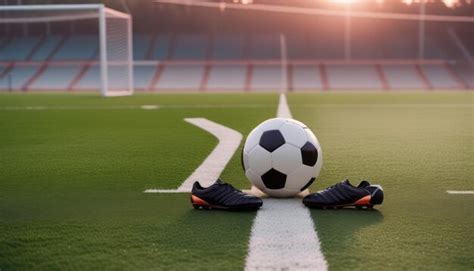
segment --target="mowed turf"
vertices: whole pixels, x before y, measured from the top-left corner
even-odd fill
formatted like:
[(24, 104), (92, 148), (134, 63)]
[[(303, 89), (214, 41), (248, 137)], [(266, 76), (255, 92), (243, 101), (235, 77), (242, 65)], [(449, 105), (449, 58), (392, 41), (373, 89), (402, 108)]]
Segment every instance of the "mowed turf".
[[(243, 268), (251, 224), (256, 213), (197, 212), (193, 209), (186, 194), (145, 194), (141, 192), (148, 188), (176, 188), (205, 158), (218, 141), (212, 135), (183, 121), (184, 117), (204, 117), (235, 129), (245, 134), (260, 122), (274, 116), (278, 99), (277, 95), (150, 95), (105, 99), (95, 95), (0, 95), (0, 270), (63, 270), (72, 269), (93, 270), (142, 269), (207, 270), (211, 268), (233, 270)], [(157, 110), (123, 109), (127, 105), (140, 105), (144, 104), (170, 105)], [(235, 161), (230, 171), (241, 173), (240, 185), (246, 182)], [(48, 110), (29, 110), (24, 107), (48, 106)]]
[[(183, 121), (184, 117), (204, 117), (240, 131), (244, 136), (261, 121), (275, 116), (278, 99), (277, 94), (219, 94), (143, 95), (106, 99), (93, 95), (50, 94), (0, 95), (0, 239), (0, 270), (37, 269), (50, 270), (89, 269), (103, 270), (112, 269), (237, 270), (243, 268), (251, 226), (255, 213), (206, 212), (193, 210), (186, 194), (142, 194), (148, 188), (175, 188), (200, 164), (217, 142), (211, 135)], [(361, 269), (415, 269), (470, 270), (474, 267), (472, 229), (474, 225), (474, 195), (447, 195), (445, 190), (473, 190), (473, 94), (457, 93), (365, 93), (291, 94), (287, 97), (294, 117), (308, 124), (315, 132), (323, 146), (324, 160), (322, 175), (311, 188), (314, 192), (348, 176), (355, 182), (362, 178), (367, 178), (384, 185), (387, 201), (376, 211), (312, 211), (325, 256), (332, 270)], [(249, 186), (241, 169), (239, 150), (223, 173), (223, 178), (241, 188)], [(140, 105), (161, 105), (157, 110), (142, 110)]]
[(332, 270), (472, 270), (474, 266), (474, 195), (448, 195), (445, 190), (474, 190), (474, 174), (473, 93), (408, 93), (356, 94), (289, 95), (288, 99), (294, 116), (312, 127), (323, 147), (324, 159), (323, 169), (319, 180), (312, 186), (312, 190), (322, 189), (346, 178), (357, 184), (364, 178), (383, 185), (386, 197), (384, 203), (374, 211), (340, 210), (313, 210), (312, 215), (316, 225), (324, 254)]

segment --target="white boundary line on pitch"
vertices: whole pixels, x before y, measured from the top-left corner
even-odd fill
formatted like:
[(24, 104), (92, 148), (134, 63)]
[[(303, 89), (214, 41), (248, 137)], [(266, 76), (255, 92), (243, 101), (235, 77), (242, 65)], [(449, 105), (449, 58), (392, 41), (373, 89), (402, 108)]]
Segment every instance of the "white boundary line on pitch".
[[(320, 244), (311, 215), (308, 209), (304, 207), (300, 199), (293, 198), (285, 199), (264, 198), (264, 206), (258, 211), (252, 226), (249, 244), (248, 254), (246, 259), (245, 270), (327, 270), (328, 266), (323, 254), (322, 255)], [(278, 117), (282, 117), (291, 118), (291, 114), (284, 94), (280, 94), (279, 104), (277, 113)]]
[(198, 127), (214, 135), (219, 141), (217, 145), (213, 150), (197, 169), (176, 189), (148, 189), (143, 192), (146, 193), (187, 193), (191, 192), (194, 181), (199, 181), (203, 187), (211, 186), (214, 182), (219, 177), (226, 166), (239, 146), (243, 136), (239, 132), (204, 118), (186, 118), (185, 121)]
[(449, 191), (445, 191), (449, 194), (465, 195), (474, 195), (474, 191), (463, 191), (447, 190)]
[[(101, 105), (94, 106), (74, 105), (40, 106), (0, 106), (0, 111), (10, 111), (61, 110), (107, 110), (130, 109), (156, 110), (159, 109), (197, 109), (242, 108), (270, 108), (275, 106), (267, 104), (195, 104), (191, 105), (179, 104), (172, 104), (164, 105), (152, 104), (150, 105)], [(342, 108), (378, 109), (409, 109), (413, 108), (432, 109), (472, 108), (474, 108), (474, 104), (376, 104), (322, 104), (318, 105), (312, 104), (295, 104), (293, 108), (329, 108), (329, 109), (333, 108), (337, 109)]]

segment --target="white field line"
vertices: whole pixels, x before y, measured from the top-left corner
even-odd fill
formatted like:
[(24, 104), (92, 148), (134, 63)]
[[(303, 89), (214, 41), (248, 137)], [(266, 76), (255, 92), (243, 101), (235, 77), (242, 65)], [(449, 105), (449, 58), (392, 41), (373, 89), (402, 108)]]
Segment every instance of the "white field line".
[[(302, 204), (301, 199), (283, 199), (263, 198), (264, 204), (262, 208), (258, 211), (253, 224), (249, 244), (248, 254), (246, 259), (245, 270), (327, 270), (328, 266), (321, 251), (320, 244), (311, 215), (308, 209)], [(281, 93), (277, 115), (280, 117), (291, 117), (291, 113), (288, 106), (285, 95)]]
[(449, 194), (467, 195), (474, 195), (474, 191), (461, 191), (447, 190), (449, 191), (445, 191)]
[(292, 115), (289, 108), (285, 94), (280, 94), (278, 107), (277, 112), (277, 117), (286, 118), (292, 118)]
[(214, 135), (219, 141), (217, 145), (213, 150), (197, 169), (175, 190), (151, 189), (143, 191), (146, 193), (170, 193), (191, 192), (193, 183), (198, 180), (204, 187), (212, 185), (216, 179), (220, 176), (225, 167), (239, 146), (243, 136), (239, 132), (211, 121), (204, 118), (186, 118), (185, 121), (194, 125)]
[[(168, 109), (194, 109), (245, 108), (271, 108), (275, 106), (267, 104), (195, 104), (191, 105), (179, 104), (160, 105), (156, 104), (154, 105), (99, 105), (95, 106), (75, 105), (35, 106), (0, 106), (0, 111), (15, 111), (50, 110), (105, 110), (128, 109), (141, 109), (145, 110)], [(294, 104), (293, 108), (349, 108), (372, 109), (418, 109), (441, 109), (464, 108), (474, 108), (474, 104), (323, 104), (319, 105), (311, 104)]]
[(153, 105), (99, 105), (95, 106), (77, 105), (65, 105), (43, 106), (0, 106), (0, 111), (19, 111), (23, 110), (27, 111), (32, 110), (94, 110), (98, 109), (102, 110), (125, 109), (142, 109), (146, 110), (159, 109), (189, 109), (226, 108), (260, 108), (273, 107), (272, 105), (264, 104), (231, 104), (227, 105), (223, 104), (202, 104), (186, 105), (180, 104), (160, 105), (157, 104)]

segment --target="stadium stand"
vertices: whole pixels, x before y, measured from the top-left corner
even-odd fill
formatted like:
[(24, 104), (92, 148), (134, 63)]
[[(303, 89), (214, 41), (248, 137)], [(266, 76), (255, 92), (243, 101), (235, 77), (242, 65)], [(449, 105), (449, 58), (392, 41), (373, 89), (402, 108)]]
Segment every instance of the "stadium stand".
[(424, 89), (429, 88), (429, 86), (424, 79), (416, 65), (383, 65), (383, 71), (388, 83), (392, 89)]
[(30, 60), (37, 61), (45, 60), (49, 58), (53, 53), (56, 48), (60, 47), (62, 42), (63, 42), (64, 37), (58, 36), (50, 36), (46, 38), (43, 38), (43, 42), (41, 42), (35, 50), (31, 52), (32, 55)]
[(374, 65), (328, 65), (327, 67), (328, 81), (331, 87), (335, 89), (361, 89), (382, 89), (382, 84), (378, 77), (376, 69)]
[(29, 54), (33, 49), (40, 39), (36, 37), (15, 37), (3, 48), (2, 48), (0, 56), (0, 60), (26, 60)]
[[(343, 43), (336, 41), (341, 38), (336, 34), (340, 29), (321, 31), (314, 33), (294, 33), (286, 35), (288, 62), (288, 74), (285, 85), (292, 91), (336, 89), (465, 89), (474, 87), (474, 75), (472, 63), (460, 61), (466, 55), (444, 30), (438, 35), (430, 35), (426, 44), (425, 59), (419, 62), (416, 47), (416, 35), (407, 30), (404, 40), (394, 35), (384, 34), (384, 38), (371, 39), (377, 32), (367, 33), (353, 40), (350, 61), (346, 59)], [(279, 91), (281, 87), (280, 34), (271, 33), (261, 34), (223, 33), (217, 32), (213, 34), (188, 34), (184, 33), (151, 35), (140, 33), (134, 35), (135, 85), (138, 90), (234, 90)], [(93, 90), (99, 88), (100, 82), (95, 62), (98, 57), (98, 39), (91, 35), (55, 35), (47, 36), (5, 36), (0, 39), (0, 90), (40, 89)]]
[(170, 54), (170, 48), (172, 48), (170, 45), (172, 39), (171, 35), (158, 35), (160, 36), (156, 36), (154, 41), (150, 43), (150, 54), (149, 59), (160, 60), (164, 60), (169, 58)]
[(187, 91), (198, 90), (201, 85), (203, 74), (204, 69), (202, 65), (188, 65), (184, 66), (180, 65), (169, 65), (164, 68), (159, 81), (158, 84), (153, 87), (154, 89), (163, 90), (183, 90)]
[(66, 39), (64, 43), (54, 55), (53, 58), (55, 60), (89, 60), (97, 56), (99, 43), (97, 37), (93, 36), (82, 35), (80, 36), (71, 36)]
[(265, 91), (274, 91), (281, 90), (282, 86), (282, 81), (284, 80), (283, 84), (287, 85), (286, 84), (286, 78), (282, 80), (282, 74), (281, 75), (282, 69), (277, 65), (254, 65), (251, 81), (250, 89), (254, 90)]
[(291, 70), (292, 70), (292, 89), (303, 90), (315, 90), (313, 89), (319, 90), (324, 89), (323, 81), (321, 78), (321, 73), (319, 65), (294, 65)]
[(38, 77), (33, 83), (32, 81), (30, 88), (38, 90), (67, 90), (70, 83), (79, 72), (81, 67), (76, 65), (71, 66), (67, 65), (59, 65), (57, 66), (50, 66), (42, 73)]
[(221, 34), (222, 35), (215, 36), (213, 40), (212, 51), (212, 59), (230, 60), (235, 60), (244, 59), (244, 47), (245, 41), (243, 36), (239, 35)]
[(247, 66), (243, 65), (215, 65), (210, 71), (209, 77), (207, 81), (207, 90), (216, 90), (221, 91), (232, 90), (236, 91), (245, 89), (246, 71)]

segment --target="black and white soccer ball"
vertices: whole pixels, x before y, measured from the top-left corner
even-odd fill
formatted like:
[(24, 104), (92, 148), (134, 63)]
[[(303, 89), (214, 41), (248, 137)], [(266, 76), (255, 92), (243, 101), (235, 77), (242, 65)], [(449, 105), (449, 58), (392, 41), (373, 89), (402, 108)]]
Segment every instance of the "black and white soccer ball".
[(242, 164), (245, 174), (252, 184), (268, 195), (276, 197), (291, 197), (301, 192), (311, 185), (319, 175), (322, 165), (322, 153), (320, 145), (316, 137), (310, 129), (304, 124), (293, 119), (279, 118), (273, 118), (265, 121), (252, 130), (246, 140), (242, 153)]

